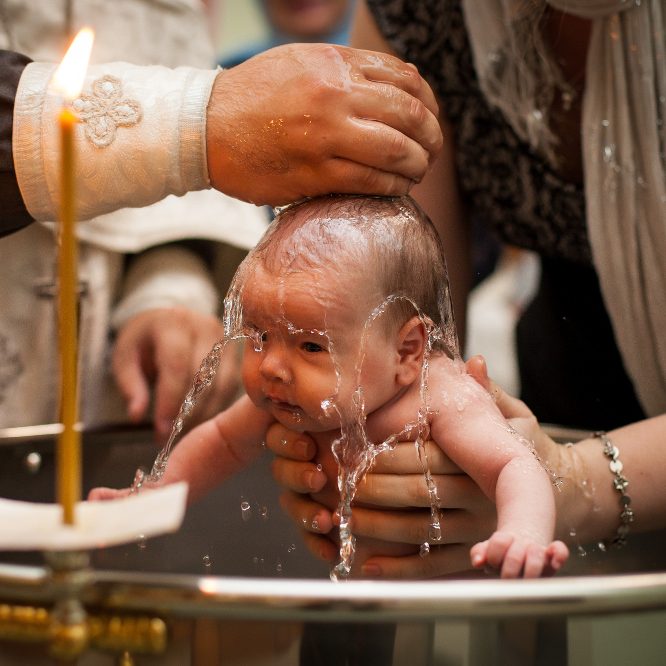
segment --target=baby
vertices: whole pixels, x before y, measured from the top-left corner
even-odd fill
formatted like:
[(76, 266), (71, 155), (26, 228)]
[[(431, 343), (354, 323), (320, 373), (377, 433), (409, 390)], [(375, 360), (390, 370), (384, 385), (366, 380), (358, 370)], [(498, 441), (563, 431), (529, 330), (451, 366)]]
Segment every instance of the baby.
[[(267, 429), (276, 420), (292, 430), (308, 432), (318, 444), (322, 465), (331, 466), (331, 446), (345, 471), (338, 485), (350, 503), (354, 487), (377, 454), (398, 439), (431, 439), (497, 503), (498, 531), (471, 549), (472, 566), (497, 568), (504, 577), (534, 577), (559, 569), (569, 556), (565, 544), (553, 540), (555, 508), (551, 479), (527, 445), (500, 414), (491, 397), (467, 372), (458, 354), (442, 248), (432, 223), (410, 198), (379, 198), (335, 195), (306, 201), (284, 209), (239, 269), (225, 306), (226, 331), (245, 337), (242, 376), (247, 394), (225, 411), (189, 432), (175, 448), (161, 482), (188, 481), (191, 501), (257, 458)], [(122, 491), (95, 490), (91, 498), (109, 498)], [(336, 491), (323, 496), (329, 506), (338, 502)]]

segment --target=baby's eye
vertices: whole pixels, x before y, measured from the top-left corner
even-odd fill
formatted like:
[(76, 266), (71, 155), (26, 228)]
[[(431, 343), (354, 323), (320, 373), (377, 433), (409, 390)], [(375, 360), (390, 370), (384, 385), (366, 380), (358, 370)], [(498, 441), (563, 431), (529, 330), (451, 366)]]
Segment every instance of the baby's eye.
[(320, 345), (316, 343), (312, 342), (305, 342), (301, 345), (303, 350), (309, 353), (313, 353), (325, 351), (325, 349)]

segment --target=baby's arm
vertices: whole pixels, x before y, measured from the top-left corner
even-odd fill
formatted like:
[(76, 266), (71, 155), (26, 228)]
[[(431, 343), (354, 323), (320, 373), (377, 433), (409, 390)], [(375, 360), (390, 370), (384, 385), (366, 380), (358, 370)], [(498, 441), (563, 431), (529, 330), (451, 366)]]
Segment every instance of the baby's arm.
[(245, 394), (227, 409), (201, 424), (185, 435), (172, 452), (162, 480), (164, 484), (185, 480), (189, 483), (188, 501), (195, 501), (220, 483), (247, 466), (260, 455), (265, 434), (273, 419), (268, 413), (256, 407)]
[[(169, 457), (167, 467), (159, 485), (185, 480), (189, 483), (188, 501), (192, 502), (198, 499), (221, 482), (245, 467), (260, 455), (263, 441), (266, 431), (273, 420), (268, 413), (257, 408), (247, 396), (243, 396), (226, 410), (201, 424), (185, 435), (175, 447)], [(122, 491), (99, 488), (90, 492), (89, 499), (109, 499), (127, 494), (127, 489)]]
[(545, 470), (532, 454), (528, 452), (528, 456), (518, 455), (504, 465), (498, 475), (495, 488), (495, 499), (498, 516), (497, 529), (488, 540), (473, 545), (470, 553), (473, 566), (478, 568), (489, 567), (500, 571), (503, 578), (525, 577), (531, 578), (554, 573), (561, 568), (568, 557), (568, 549), (562, 541), (552, 541), (555, 523), (555, 507), (552, 485)]
[(497, 530), (488, 540), (475, 545), (471, 550), (472, 564), (476, 567), (490, 566), (501, 571), (502, 577), (535, 577), (558, 570), (568, 557), (568, 550), (562, 542), (552, 542), (555, 523), (555, 505), (552, 484), (548, 474), (532, 452), (528, 442), (522, 440), (498, 410), (491, 397), (464, 371), (464, 365), (448, 361), (437, 364), (436, 390), (433, 396), (435, 412), (431, 422), (432, 437), (460, 467), (469, 474), (496, 505), (498, 514)]

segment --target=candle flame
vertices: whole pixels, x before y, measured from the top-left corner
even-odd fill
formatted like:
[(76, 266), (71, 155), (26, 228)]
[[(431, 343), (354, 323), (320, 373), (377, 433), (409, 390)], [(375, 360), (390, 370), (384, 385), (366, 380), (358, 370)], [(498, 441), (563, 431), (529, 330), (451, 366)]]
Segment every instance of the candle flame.
[(72, 42), (61, 63), (54, 73), (51, 83), (51, 90), (69, 100), (73, 100), (80, 94), (83, 84), (94, 39), (94, 31), (90, 28), (82, 28)]

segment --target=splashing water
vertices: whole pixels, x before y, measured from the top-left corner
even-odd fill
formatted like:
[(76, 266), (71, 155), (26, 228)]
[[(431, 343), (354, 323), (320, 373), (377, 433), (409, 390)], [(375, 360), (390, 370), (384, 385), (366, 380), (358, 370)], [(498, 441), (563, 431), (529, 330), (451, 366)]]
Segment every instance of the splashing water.
[(227, 340), (217, 341), (203, 360), (195, 376), (191, 387), (186, 396), (174, 421), (170, 435), (166, 444), (158, 454), (148, 475), (141, 467), (136, 472), (129, 492), (134, 493), (139, 492), (145, 483), (156, 483), (161, 480), (166, 470), (169, 457), (176, 440), (184, 425), (197, 403), (199, 396), (212, 384), (220, 362)]
[[(442, 339), (441, 331), (421, 314), (416, 304), (405, 296), (391, 295), (375, 308), (366, 321), (361, 338), (359, 358), (355, 368), (357, 374), (356, 388), (352, 396), (351, 415), (341, 421), (341, 436), (332, 443), (332, 451), (338, 465), (338, 486), (340, 498), (337, 512), (340, 518), (339, 535), (340, 543), (338, 564), (331, 570), (331, 580), (347, 579), (351, 572), (356, 546), (356, 540), (350, 528), (353, 501), (357, 487), (371, 467), (377, 455), (391, 448), (404, 437), (416, 432), (415, 446), (422, 467), (430, 501), (431, 519), (429, 539), (436, 542), (441, 540), (440, 505), (437, 489), (429, 469), (425, 443), (429, 437), (428, 383), (429, 359), (435, 342)], [(427, 330), (427, 342), (421, 372), (420, 389), (421, 403), (416, 422), (406, 424), (400, 433), (394, 434), (379, 444), (372, 443), (367, 437), (365, 404), (361, 382), (361, 372), (370, 327), (386, 310), (390, 304), (400, 300), (407, 300), (415, 309)], [(430, 549), (430, 543), (424, 543), (420, 554), (425, 557)]]
[(139, 492), (145, 483), (158, 483), (162, 478), (166, 470), (170, 454), (188, 418), (196, 406), (200, 395), (212, 385), (226, 347), (229, 342), (243, 337), (242, 328), (242, 307), (240, 297), (242, 286), (242, 272), (239, 268), (235, 276), (224, 300), (224, 310), (223, 319), (224, 337), (215, 343), (210, 351), (203, 359), (175, 419), (167, 442), (157, 456), (148, 475), (142, 468), (137, 471), (130, 489), (131, 493)]
[(183, 402), (174, 423), (167, 443), (157, 456), (147, 480), (154, 482), (161, 480), (167, 467), (168, 459), (176, 439), (182, 430), (185, 422), (196, 405), (199, 397), (203, 391), (212, 385), (226, 344), (226, 339), (217, 342), (203, 360), (194, 378), (192, 385)]

